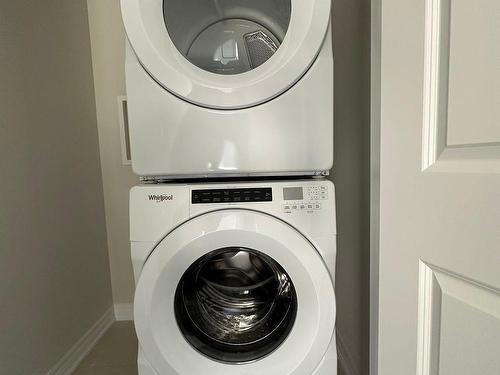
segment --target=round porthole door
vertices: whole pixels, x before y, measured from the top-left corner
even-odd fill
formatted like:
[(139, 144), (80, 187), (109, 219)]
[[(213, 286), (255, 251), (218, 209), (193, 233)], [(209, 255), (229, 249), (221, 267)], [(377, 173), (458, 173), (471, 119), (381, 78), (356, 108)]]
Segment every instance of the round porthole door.
[(206, 107), (233, 109), (251, 107), (267, 101), (287, 90), (301, 78), (317, 57), (328, 28), (331, 5), (330, 0), (206, 0), (122, 0), (122, 13), (129, 41), (143, 68), (165, 89), (187, 101)]
[(287, 224), (269, 215), (246, 210), (222, 210), (205, 214), (187, 221), (167, 235), (152, 252), (145, 264), (136, 290), (135, 307), (135, 323), (140, 344), (147, 358), (158, 373), (175, 373), (183, 375), (211, 372), (223, 375), (241, 375), (250, 373), (296, 375), (310, 374), (322, 359), (333, 337), (335, 320), (335, 299), (332, 281), (320, 255), (307, 239)]
[(231, 363), (243, 363), (255, 361), (270, 354), (285, 341), (295, 322), (297, 310), (297, 296), (290, 276), (276, 261), (263, 253), (252, 249), (237, 247), (230, 247), (213, 251), (195, 261), (184, 274), (177, 288), (175, 299), (175, 313), (177, 322), (184, 337), (198, 352), (217, 361)]

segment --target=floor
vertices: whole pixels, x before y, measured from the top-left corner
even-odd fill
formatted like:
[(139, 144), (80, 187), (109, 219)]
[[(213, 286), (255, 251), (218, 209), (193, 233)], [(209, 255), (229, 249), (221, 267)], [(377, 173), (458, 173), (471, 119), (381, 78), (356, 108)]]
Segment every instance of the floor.
[(137, 340), (134, 329), (133, 322), (126, 321), (124, 322), (115, 322), (90, 353), (86, 357), (72, 375), (137, 375)]
[[(87, 355), (72, 375), (137, 375), (137, 340), (132, 320), (131, 321), (115, 322), (97, 344), (91, 352)], [(344, 373), (340, 370), (339, 375)]]

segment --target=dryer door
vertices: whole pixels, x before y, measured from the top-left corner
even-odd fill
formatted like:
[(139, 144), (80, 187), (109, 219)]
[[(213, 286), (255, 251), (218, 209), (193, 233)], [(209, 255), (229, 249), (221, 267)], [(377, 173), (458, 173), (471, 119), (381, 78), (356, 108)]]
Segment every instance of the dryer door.
[(129, 41), (143, 67), (161, 86), (185, 100), (204, 107), (232, 109), (250, 107), (267, 101), (282, 93), (297, 82), (313, 63), (322, 45), (328, 26), (330, 16), (331, 0), (175, 0), (122, 0), (122, 13)]
[(326, 266), (318, 252), (306, 238), (287, 224), (271, 216), (247, 210), (224, 210), (204, 214), (190, 220), (167, 235), (152, 252), (145, 264), (136, 290), (135, 305), (135, 323), (140, 344), (147, 358), (158, 373), (187, 375), (198, 374), (241, 375), (245, 374), (282, 375), (310, 375), (321, 362), (333, 337), (335, 321), (335, 300), (333, 284)]

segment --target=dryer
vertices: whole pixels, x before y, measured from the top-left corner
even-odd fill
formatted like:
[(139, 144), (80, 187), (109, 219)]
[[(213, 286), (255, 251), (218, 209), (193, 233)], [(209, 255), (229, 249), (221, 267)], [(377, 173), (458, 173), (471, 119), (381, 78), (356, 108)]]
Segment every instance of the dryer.
[(122, 13), (128, 40), (126, 63), (126, 78), (128, 101), (128, 116), (133, 170), (147, 179), (219, 176), (326, 175), (333, 165), (333, 59), (330, 14), (332, 0), (121, 0)]
[(337, 373), (337, 357), (335, 335), (336, 308), (334, 290), (336, 247), (335, 199), (334, 186), (329, 181), (304, 181), (241, 183), (147, 185), (133, 188), (130, 195), (132, 260), (136, 282), (134, 317), (139, 343), (139, 375), (246, 375), (251, 374), (274, 375), (333, 375)]

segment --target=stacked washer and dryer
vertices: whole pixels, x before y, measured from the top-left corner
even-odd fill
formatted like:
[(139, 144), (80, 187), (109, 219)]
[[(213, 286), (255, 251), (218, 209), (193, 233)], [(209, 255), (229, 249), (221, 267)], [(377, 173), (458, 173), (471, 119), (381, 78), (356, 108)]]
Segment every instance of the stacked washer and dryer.
[(325, 179), (333, 164), (333, 61), (330, 12), (332, 0), (121, 0), (123, 18), (128, 38), (126, 65), (129, 131), (133, 168), (143, 183), (130, 191), (131, 249), (136, 286), (134, 317), (139, 343), (138, 367), (140, 375), (332, 375), (337, 373), (337, 356), (335, 334), (336, 307), (334, 289), (336, 250), (335, 192), (333, 184)]

